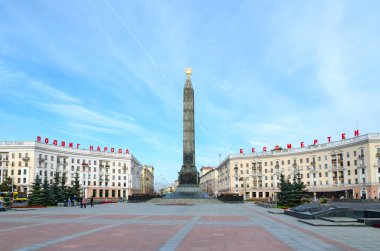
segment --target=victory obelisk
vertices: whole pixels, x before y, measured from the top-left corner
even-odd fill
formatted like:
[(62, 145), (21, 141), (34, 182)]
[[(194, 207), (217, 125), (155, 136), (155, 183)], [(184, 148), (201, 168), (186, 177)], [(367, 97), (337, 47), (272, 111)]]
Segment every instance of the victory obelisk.
[(180, 171), (178, 180), (180, 185), (199, 185), (199, 174), (197, 171), (195, 164), (195, 143), (194, 120), (194, 91), (190, 77), (192, 73), (192, 69), (188, 67), (185, 71), (187, 77), (184, 88), (183, 97), (183, 164)]
[(211, 197), (206, 193), (202, 191), (199, 185), (199, 174), (195, 165), (195, 141), (194, 118), (194, 91), (192, 85), (191, 79), (192, 69), (188, 67), (185, 71), (187, 77), (184, 88), (183, 97), (183, 163), (179, 173), (178, 174), (178, 181), (179, 185), (176, 187), (175, 192), (170, 193), (166, 195), (163, 199), (211, 199)]

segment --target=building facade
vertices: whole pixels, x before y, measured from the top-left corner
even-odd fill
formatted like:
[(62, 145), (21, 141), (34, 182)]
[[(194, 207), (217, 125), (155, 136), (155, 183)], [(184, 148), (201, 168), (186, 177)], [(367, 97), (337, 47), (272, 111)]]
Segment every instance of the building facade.
[(141, 174), (141, 182), (140, 180), (141, 187), (140, 189), (141, 193), (148, 194), (153, 194), (154, 192), (154, 167), (152, 166), (145, 165), (142, 167)]
[(83, 192), (86, 197), (107, 198), (128, 198), (128, 195), (140, 192), (140, 180), (142, 169), (142, 165), (132, 154), (100, 151), (86, 150), (77, 148), (54, 145), (35, 141), (14, 142), (8, 141), (0, 142), (0, 179), (1, 183), (6, 177), (11, 177), (16, 185), (16, 190), (21, 191), (29, 192), (37, 174), (43, 179), (46, 177), (52, 183), (55, 172), (65, 173), (67, 180), (67, 185), (72, 185), (74, 181), (74, 176), (78, 173)]
[(379, 198), (380, 194), (380, 133), (372, 133), (356, 137), (323, 144), (317, 144), (301, 148), (272, 150), (267, 152), (230, 155), (217, 166), (218, 176), (217, 185), (219, 193), (238, 193), (248, 198), (275, 198), (279, 191), (280, 175), (282, 174), (291, 180), (297, 172), (300, 172), (303, 181), (307, 186), (308, 191), (319, 196), (343, 196), (349, 198)]
[(203, 167), (199, 170), (201, 171), (200, 181), (199, 183), (203, 193), (204, 192), (205, 192), (211, 196), (217, 196), (218, 192), (217, 181), (218, 183), (218, 170), (212, 167)]

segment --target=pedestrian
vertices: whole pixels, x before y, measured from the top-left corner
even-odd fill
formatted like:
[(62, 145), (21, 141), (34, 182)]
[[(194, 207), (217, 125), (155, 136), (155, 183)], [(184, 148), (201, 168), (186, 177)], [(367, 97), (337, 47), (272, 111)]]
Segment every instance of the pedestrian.
[(86, 208), (86, 198), (87, 197), (83, 196), (82, 203), (84, 208)]
[(72, 203), (71, 198), (69, 196), (68, 203), (68, 207), (71, 207)]
[(93, 204), (94, 200), (93, 195), (90, 200), (90, 204), (92, 208), (93, 206)]
[(74, 195), (73, 204), (74, 202), (74, 207), (78, 206), (77, 205), (77, 197), (78, 196)]
[(80, 197), (79, 200), (80, 198), (80, 207), (83, 208), (83, 201), (84, 197)]

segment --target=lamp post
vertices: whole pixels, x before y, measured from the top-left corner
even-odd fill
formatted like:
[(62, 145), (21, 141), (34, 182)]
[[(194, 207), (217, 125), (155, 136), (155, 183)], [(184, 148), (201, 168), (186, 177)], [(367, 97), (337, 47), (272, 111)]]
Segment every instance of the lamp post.
[(14, 187), (14, 170), (12, 166), (12, 172), (11, 170), (12, 175), (12, 179), (11, 186), (12, 195), (13, 197)]

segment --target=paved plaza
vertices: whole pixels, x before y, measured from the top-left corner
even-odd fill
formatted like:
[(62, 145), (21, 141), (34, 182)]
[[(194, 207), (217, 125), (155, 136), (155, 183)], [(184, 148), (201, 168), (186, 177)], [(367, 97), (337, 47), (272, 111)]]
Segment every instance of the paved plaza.
[(0, 250), (149, 250), (379, 250), (380, 229), (368, 227), (316, 227), (301, 223), (294, 218), (281, 214), (271, 214), (268, 210), (249, 203), (241, 204), (205, 204), (183, 205), (158, 205), (151, 203), (120, 203), (116, 204), (97, 205), (93, 208), (49, 208), (19, 211), (0, 212)]

